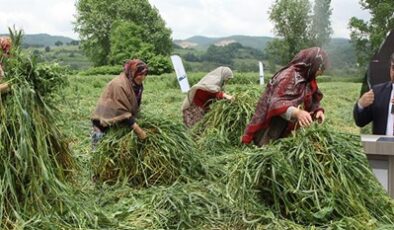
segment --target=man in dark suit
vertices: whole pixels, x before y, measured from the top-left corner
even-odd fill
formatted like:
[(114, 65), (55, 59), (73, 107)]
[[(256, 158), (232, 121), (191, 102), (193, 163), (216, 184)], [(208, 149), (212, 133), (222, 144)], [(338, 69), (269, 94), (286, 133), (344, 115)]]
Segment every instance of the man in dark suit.
[(353, 112), (355, 122), (357, 126), (362, 127), (366, 125), (372, 121), (373, 129), (372, 127), (373, 134), (380, 135), (385, 135), (394, 136), (394, 92), (393, 88), (394, 84), (394, 52), (391, 56), (390, 76), (391, 80), (390, 81), (373, 86), (371, 90), (363, 94), (355, 105)]

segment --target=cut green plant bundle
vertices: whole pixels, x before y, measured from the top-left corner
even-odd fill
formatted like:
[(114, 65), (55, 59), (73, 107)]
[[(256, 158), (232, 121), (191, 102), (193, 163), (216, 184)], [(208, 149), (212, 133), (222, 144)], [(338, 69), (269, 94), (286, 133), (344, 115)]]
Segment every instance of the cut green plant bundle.
[(330, 127), (317, 125), (297, 131), (294, 136), (282, 139), (260, 149), (250, 149), (232, 168), (231, 172), (228, 176), (229, 180), (227, 187), (230, 196), (237, 204), (242, 204), (244, 200), (254, 198), (256, 203), (261, 202), (271, 208), (278, 216), (306, 226), (313, 225), (325, 227), (331, 226), (331, 223), (340, 224), (348, 223), (357, 230), (357, 226), (365, 226), (376, 227), (380, 225), (394, 225), (394, 203), (373, 175), (360, 145), (360, 140), (358, 136), (330, 131)]
[(205, 146), (207, 149), (216, 150), (212, 147), (218, 147), (218, 149), (222, 149), (226, 144), (235, 146), (240, 144), (240, 138), (242, 135), (246, 126), (251, 118), (255, 109), (255, 104), (260, 92), (256, 90), (245, 90), (241, 89), (235, 89), (235, 101), (221, 100), (213, 103), (208, 113), (204, 115), (204, 119), (193, 128), (193, 132), (198, 138), (199, 146)]
[(30, 226), (44, 227), (43, 222), (50, 223), (54, 226), (55, 222), (61, 222), (63, 226), (78, 226), (82, 223), (94, 223), (93, 218), (88, 213), (81, 210), (72, 196), (72, 189), (68, 184), (74, 181), (74, 175), (77, 165), (68, 146), (68, 142), (55, 125), (55, 116), (52, 104), (46, 99), (66, 82), (64, 72), (56, 65), (37, 64), (27, 56), (19, 52), (18, 47), (11, 51), (10, 58), (4, 61), (5, 75), (3, 79), (11, 84), (9, 92), (0, 96), (0, 203), (1, 229), (16, 228), (28, 222)]
[(135, 186), (148, 186), (158, 184), (169, 184), (181, 177), (185, 178), (189, 176), (193, 177), (201, 175), (205, 171), (201, 162), (203, 158), (196, 150), (194, 143), (187, 134), (183, 125), (179, 124), (160, 118), (144, 118), (141, 125), (147, 132), (148, 137), (144, 140), (139, 140), (129, 128), (113, 128), (101, 141), (93, 155), (92, 161), (94, 176), (98, 181), (110, 183), (125, 182)]

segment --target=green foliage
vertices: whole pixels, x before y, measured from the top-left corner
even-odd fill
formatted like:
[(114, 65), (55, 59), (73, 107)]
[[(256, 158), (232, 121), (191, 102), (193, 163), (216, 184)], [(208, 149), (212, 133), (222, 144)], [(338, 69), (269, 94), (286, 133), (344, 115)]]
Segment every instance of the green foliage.
[[(274, 22), (275, 25), (274, 30), (277, 36), (284, 38), (276, 41), (281, 44), (275, 47), (283, 49), (280, 53), (286, 53), (287, 59), (291, 59), (299, 50), (308, 46), (308, 25), (310, 21), (311, 16), (310, 15), (311, 5), (309, 0), (276, 0), (273, 4), (270, 10), (270, 20)], [(281, 64), (287, 63), (287, 60), (281, 60)]]
[(99, 144), (97, 150), (94, 154), (92, 164), (96, 179), (101, 182), (111, 183), (118, 182), (129, 183), (134, 186), (151, 186), (159, 184), (170, 184), (179, 179), (183, 179), (188, 176), (196, 177), (203, 173), (202, 162), (202, 157), (196, 151), (195, 146), (190, 137), (186, 134), (184, 126), (173, 122), (162, 119), (153, 118), (149, 116), (139, 125), (147, 130), (148, 138), (142, 141), (135, 136), (128, 127), (118, 130), (114, 129), (104, 137), (104, 138)]
[(153, 53), (157, 55), (168, 55), (172, 49), (171, 30), (165, 27), (165, 23), (159, 14), (156, 8), (152, 7), (147, 0), (106, 0), (102, 1), (80, 0), (76, 4), (77, 11), (75, 29), (79, 34), (81, 38), (81, 45), (88, 57), (93, 61), (96, 66), (108, 64), (111, 51), (111, 34), (117, 21), (132, 22), (141, 29), (141, 33), (140, 38), (144, 38), (144, 42), (153, 46)]
[[(252, 153), (250, 148), (242, 146), (232, 146), (228, 144), (216, 129), (207, 130), (203, 138), (208, 142), (198, 142), (197, 156), (204, 155), (202, 162), (207, 169), (208, 177), (196, 180), (188, 177), (186, 184), (183, 180), (178, 180), (174, 183), (145, 187), (123, 186), (119, 184), (114, 186), (96, 186), (92, 183), (91, 158), (96, 156), (91, 151), (91, 145), (89, 133), (91, 126), (89, 118), (104, 87), (114, 76), (70, 76), (70, 86), (65, 88), (64, 98), (59, 97), (59, 115), (65, 120), (61, 124), (61, 129), (70, 136), (73, 153), (85, 167), (82, 168), (83, 175), (78, 178), (82, 185), (75, 186), (87, 194), (87, 199), (79, 201), (80, 206), (97, 218), (96, 225), (83, 224), (61, 227), (50, 225), (38, 229), (49, 229), (53, 228), (72, 229), (172, 229), (178, 228), (193, 229), (369, 229), (375, 229), (364, 223), (370, 220), (371, 225), (376, 224), (383, 229), (391, 229), (389, 223), (386, 227), (373, 219), (360, 219), (356, 217), (346, 217), (323, 226), (308, 224), (302, 224), (279, 216), (259, 199), (249, 196), (243, 201), (244, 209), (238, 204), (242, 199), (242, 195), (233, 200), (229, 199), (232, 188), (225, 183), (226, 175), (236, 176), (241, 170), (229, 175), (229, 169), (233, 169), (234, 164), (243, 162), (246, 157)], [(177, 128), (182, 121), (182, 115), (180, 110), (185, 94), (181, 93), (175, 79), (175, 73), (158, 76), (149, 76), (144, 83), (144, 93), (141, 107), (143, 115), (148, 114), (147, 121), (152, 117), (156, 119), (178, 123)], [(348, 76), (333, 76), (330, 82), (319, 82), (319, 87), (324, 94), (322, 105), (325, 109), (327, 123), (333, 127), (329, 130), (342, 130), (354, 134), (358, 134), (359, 130), (354, 124), (352, 117), (352, 109), (359, 93), (360, 83), (336, 82)], [(226, 86), (226, 90), (231, 94), (246, 92), (251, 88), (256, 99), (263, 90), (257, 83), (249, 84), (250, 80), (258, 79), (258, 72), (242, 73), (236, 72), (234, 78)], [(209, 71), (196, 73), (188, 73), (191, 82), (196, 82)], [(129, 142), (134, 141), (134, 135), (129, 133)], [(89, 222), (88, 218), (79, 216), (79, 220)], [(165, 129), (162, 133), (168, 133), (173, 137), (172, 131)], [(145, 116), (138, 119), (139, 124), (143, 123)], [(43, 220), (45, 216), (36, 218), (37, 222)], [(257, 149), (257, 153), (264, 153), (264, 149)], [(126, 160), (118, 165), (128, 165)], [(128, 152), (132, 152), (127, 146), (123, 146)], [(74, 210), (74, 214), (78, 214), (81, 210)], [(237, 189), (247, 185), (237, 185)], [(94, 211), (88, 207), (96, 206)], [(200, 148), (207, 150), (199, 152)], [(197, 139), (191, 141), (196, 144)], [(231, 102), (225, 104), (231, 106)], [(154, 142), (148, 142), (150, 146)]]
[(225, 46), (221, 46), (211, 45), (208, 49), (203, 59), (210, 62), (215, 62), (222, 65), (232, 65), (232, 59), (235, 55), (236, 51), (242, 47), (242, 45), (238, 43), (232, 43), (230, 44)]
[(290, 137), (276, 141), (271, 145), (262, 148), (245, 151), (244, 158), (240, 161), (234, 162), (231, 171), (228, 176), (231, 195), (242, 207), (244, 202), (252, 197), (258, 202), (262, 202), (271, 208), (278, 217), (282, 217), (303, 225), (311, 225), (327, 227), (350, 218), (358, 228), (365, 225), (375, 229), (378, 224), (393, 224), (394, 212), (394, 203), (384, 190), (372, 173), (365, 155), (362, 150), (358, 137), (343, 133), (333, 132), (331, 127), (315, 125), (309, 128), (300, 130)]
[(60, 41), (56, 41), (55, 44), (55, 46), (62, 46), (63, 44), (64, 43)]
[(195, 135), (199, 136), (199, 146), (206, 147), (205, 152), (211, 152), (215, 153), (219, 149), (223, 149), (223, 145), (225, 142), (225, 146), (236, 146), (241, 144), (240, 138), (243, 134), (245, 128), (252, 116), (255, 109), (255, 105), (260, 93), (256, 88), (252, 90), (240, 87), (235, 90), (238, 93), (232, 94), (236, 97), (234, 101), (223, 100), (212, 103), (210, 110), (198, 124), (193, 128)]
[(83, 76), (100, 75), (116, 75), (120, 74), (123, 70), (123, 67), (119, 65), (115, 65), (117, 66), (108, 66), (92, 67), (86, 70), (79, 72), (78, 74)]
[(332, 32), (329, 19), (331, 14), (330, 4), (331, 0), (319, 0), (315, 1), (313, 13), (311, 9), (311, 4), (309, 0), (276, 0), (273, 4), (270, 10), (270, 20), (274, 22), (275, 26), (275, 34), (280, 37), (269, 44), (266, 49), (270, 56), (270, 58), (276, 58), (276, 64), (285, 64), (302, 49), (317, 45), (321, 46), (327, 42)]
[[(6, 70), (4, 78), (11, 86), (10, 92), (0, 95), (0, 154), (1, 158), (0, 169), (0, 179), (1, 183), (0, 190), (1, 197), (0, 208), (0, 228), (5, 229), (22, 229), (27, 227), (34, 229), (65, 228), (73, 228), (83, 225), (87, 227), (93, 227), (97, 218), (91, 212), (90, 206), (86, 206), (86, 212), (80, 209), (79, 202), (83, 202), (83, 194), (78, 199), (73, 196), (75, 189), (70, 185), (75, 185), (77, 172), (79, 166), (69, 147), (69, 141), (60, 131), (56, 123), (58, 117), (55, 113), (53, 97), (59, 88), (65, 87), (67, 81), (62, 70), (58, 65), (38, 64), (28, 56), (22, 55), (17, 45), (11, 50), (12, 56), (4, 62), (4, 66)], [(14, 39), (20, 39), (21, 33), (16, 36), (10, 36)]]
[(387, 33), (394, 28), (394, 5), (392, 0), (361, 0), (360, 2), (363, 8), (367, 10), (371, 13), (372, 17), (370, 21), (366, 21), (353, 17), (350, 19), (349, 24), (351, 31), (351, 39), (356, 51), (357, 57), (357, 61), (361, 68), (365, 69), (366, 66), (372, 56), (378, 49), (386, 37)]
[(203, 71), (209, 71), (217, 66), (225, 65), (237, 70), (247, 72), (256, 70), (258, 67), (257, 63), (264, 58), (264, 54), (261, 50), (249, 47), (244, 46), (239, 43), (232, 43), (224, 46), (210, 45), (206, 51), (195, 50), (191, 49), (176, 49), (177, 53), (183, 58), (185, 62), (185, 66), (188, 71), (192, 71), (196, 72)]
[(75, 71), (79, 70), (86, 69), (92, 66), (92, 64), (84, 54), (82, 50), (78, 46), (68, 45), (69, 46), (64, 46), (56, 47), (58, 46), (50, 47), (48, 46), (44, 48), (43, 47), (35, 48), (30, 48), (26, 49), (27, 53), (32, 51), (38, 62), (56, 62), (70, 69)]
[[(8, 77), (12, 83), (19, 84), (23, 84), (28, 83), (31, 88), (38, 94), (43, 97), (47, 97), (48, 100), (60, 89), (68, 85), (68, 80), (65, 74), (67, 69), (57, 64), (37, 63), (35, 59), (22, 54), (18, 54), (16, 57), (5, 60), (4, 65), (6, 70), (5, 73), (7, 79)], [(20, 75), (24, 77), (22, 78), (15, 77)]]
[(157, 55), (155, 56), (151, 56), (147, 61), (147, 62), (149, 69), (149, 74), (158, 75), (160, 75), (164, 73), (170, 73), (173, 69), (172, 65), (168, 57), (161, 55)]
[(8, 28), (9, 30), (10, 37), (12, 41), (14, 52), (16, 51), (14, 50), (19, 50), (21, 47), (23, 35), (23, 31), (21, 30), (18, 31), (15, 27), (15, 26), (11, 29), (12, 28)]
[(122, 21), (118, 21), (113, 24), (110, 38), (111, 50), (109, 56), (109, 62), (112, 64), (123, 64), (126, 60), (131, 59), (137, 58), (144, 59), (148, 54), (153, 52), (154, 47), (151, 44), (144, 42), (144, 38), (142, 37), (143, 29), (142, 27), (138, 26), (132, 22)]

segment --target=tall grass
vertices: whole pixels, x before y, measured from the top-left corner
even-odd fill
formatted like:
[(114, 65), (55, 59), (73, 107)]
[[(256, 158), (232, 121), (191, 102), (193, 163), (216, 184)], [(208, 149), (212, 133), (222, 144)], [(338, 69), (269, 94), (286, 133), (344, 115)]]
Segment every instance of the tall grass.
[(33, 60), (20, 53), (18, 49), (14, 49), (9, 60), (4, 62), (5, 72), (5, 80), (11, 84), (11, 91), (0, 97), (0, 221), (1, 229), (25, 228), (26, 227), (39, 229), (57, 226), (68, 227), (94, 226), (96, 217), (79, 206), (84, 198), (74, 196), (74, 190), (71, 186), (76, 184), (76, 176), (78, 165), (69, 148), (67, 139), (59, 130), (55, 124), (56, 116), (53, 102), (51, 98), (54, 93), (68, 81), (60, 68), (56, 65), (43, 64), (39, 65)]
[(196, 124), (192, 131), (196, 137), (197, 135), (199, 146), (206, 148), (204, 150), (214, 154), (227, 146), (238, 146), (242, 145), (240, 140), (246, 126), (250, 120), (255, 110), (255, 104), (260, 94), (260, 90), (250, 89), (245, 89), (245, 87), (240, 87), (233, 89), (235, 99), (234, 101), (222, 100), (212, 103), (211, 107), (209, 112), (205, 114), (203, 120)]
[(183, 125), (159, 118), (145, 116), (142, 120), (140, 124), (146, 130), (148, 136), (146, 140), (139, 140), (130, 128), (113, 128), (103, 139), (93, 154), (92, 164), (95, 178), (99, 181), (109, 183), (114, 183), (118, 182), (127, 183), (134, 186), (150, 186), (160, 184), (170, 184), (179, 179), (184, 179), (190, 176), (195, 178), (205, 173), (202, 163), (202, 157), (196, 149), (195, 144), (187, 134)]
[(330, 127), (315, 125), (308, 129), (301, 130), (292, 137), (279, 140), (268, 146), (246, 152), (242, 160), (235, 162), (229, 175), (228, 191), (232, 197), (241, 203), (252, 198), (257, 202), (262, 202), (273, 210), (278, 217), (288, 219), (302, 225), (330, 226), (332, 222), (336, 224), (343, 223), (349, 223), (348, 227), (366, 226), (377, 227), (381, 224), (394, 224), (394, 203), (386, 193), (373, 174), (369, 167), (366, 157), (361, 148), (359, 137), (343, 133), (333, 132)]

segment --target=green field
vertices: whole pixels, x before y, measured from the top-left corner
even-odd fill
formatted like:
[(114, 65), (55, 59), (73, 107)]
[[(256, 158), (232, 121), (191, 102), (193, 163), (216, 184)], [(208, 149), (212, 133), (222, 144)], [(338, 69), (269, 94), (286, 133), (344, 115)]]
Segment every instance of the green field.
[[(239, 138), (223, 133), (223, 127), (208, 127), (199, 134), (185, 130), (182, 124), (181, 105), (185, 95), (180, 92), (174, 73), (158, 76), (148, 76), (145, 82), (140, 115), (136, 121), (143, 127), (151, 121), (158, 121), (159, 125), (152, 129), (148, 129), (148, 139), (143, 142), (135, 142), (134, 134), (118, 136), (120, 142), (108, 142), (106, 151), (113, 152), (119, 158), (113, 159), (116, 167), (134, 167), (133, 162), (138, 164), (145, 178), (132, 181), (119, 177), (116, 184), (97, 182), (97, 165), (95, 159), (103, 154), (91, 150), (91, 123), (89, 118), (104, 87), (116, 75), (68, 76), (69, 84), (55, 95), (57, 124), (66, 135), (72, 154), (77, 161), (76, 180), (66, 186), (69, 192), (65, 197), (76, 208), (70, 213), (55, 209), (53, 214), (32, 212), (28, 218), (21, 216), (13, 223), (3, 220), (4, 226), (14, 229), (208, 229), (358, 229), (366, 224), (366, 229), (386, 228), (392, 223), (390, 210), (386, 210), (382, 205), (392, 205), (391, 201), (373, 176), (361, 151), (358, 135), (361, 130), (354, 125), (352, 114), (353, 106), (358, 97), (361, 85), (345, 78), (325, 76), (320, 79), (319, 86), (324, 95), (322, 102), (326, 116), (325, 129), (316, 132), (311, 138), (320, 138), (320, 141), (308, 144), (308, 138), (297, 139), (296, 135), (282, 140), (290, 140), (290, 150), (286, 145), (286, 141), (260, 148), (246, 147), (238, 142)], [(306, 207), (302, 202), (287, 212), (289, 216), (268, 203), (262, 204), (245, 182), (250, 180), (253, 166), (243, 166), (249, 160), (259, 166), (259, 159), (269, 159), (268, 167), (278, 167), (279, 180), (288, 173), (293, 172), (280, 183), (287, 184), (290, 188), (282, 198), (285, 202), (292, 199), (293, 192), (302, 200), (306, 199)], [(305, 182), (300, 183), (303, 173), (294, 172), (298, 167), (309, 167), (310, 163), (301, 163), (313, 159), (312, 170), (322, 168), (329, 175), (338, 173), (340, 179), (329, 179), (335, 182), (349, 180), (348, 170), (356, 175), (362, 173), (362, 178), (369, 184), (353, 182), (354, 187), (339, 187), (338, 192), (332, 192), (329, 184), (315, 190), (316, 199), (306, 191), (293, 191), (294, 180), (309, 190), (309, 176), (304, 177)], [(225, 90), (244, 99), (250, 105), (242, 108), (253, 108), (263, 90), (258, 84), (257, 73), (236, 73), (234, 77), (226, 86)], [(228, 117), (243, 114), (239, 109), (245, 101), (236, 101), (219, 103), (227, 112), (219, 115)], [(319, 163), (321, 156), (325, 155), (331, 159), (331, 154), (319, 152), (344, 147), (339, 153), (339, 158), (324, 161), (324, 165)], [(377, 198), (380, 202), (365, 209), (357, 199), (366, 186), (371, 186), (371, 191), (361, 194), (364, 202), (374, 202)], [(281, 156), (300, 149), (304, 151), (284, 166), (285, 160)], [(189, 74), (189, 81), (193, 84), (206, 74), (202, 72)], [(147, 173), (150, 166), (160, 171), (152, 171), (164, 176), (148, 181), (151, 177)], [(230, 122), (228, 126), (246, 121), (244, 116)], [(268, 190), (274, 194), (282, 192), (279, 186)], [(134, 148), (143, 153), (134, 159)], [(319, 201), (328, 202), (333, 206), (320, 206)], [(336, 204), (331, 204), (331, 195), (337, 196)], [(326, 150), (318, 146), (323, 143), (330, 143)], [(285, 149), (278, 154), (276, 147)], [(302, 141), (293, 146), (292, 141)], [(317, 151), (309, 149), (317, 146)], [(291, 209), (291, 204), (283, 206)], [(149, 151), (149, 147), (158, 151)], [(376, 198), (368, 196), (373, 193)], [(307, 176), (311, 172), (306, 169)], [(320, 184), (315, 181), (313, 186)], [(360, 171), (359, 166), (365, 167)]]
[[(103, 88), (106, 84), (113, 76), (70, 76), (70, 86), (64, 90), (62, 100), (59, 105), (62, 115), (64, 115), (66, 125), (64, 127), (72, 138), (78, 140), (76, 144), (77, 148), (83, 146), (87, 148), (89, 141), (90, 122), (89, 117), (98, 99)], [(318, 85), (325, 96), (321, 103), (325, 110), (327, 122), (337, 129), (335, 130), (349, 132), (357, 135), (360, 132), (353, 122), (352, 110), (353, 106), (359, 95), (361, 84), (357, 83), (336, 81), (322, 82)], [(177, 84), (174, 73), (160, 76), (149, 76), (145, 83), (145, 87), (141, 109), (142, 113), (147, 111), (151, 114), (156, 114), (161, 117), (167, 118), (182, 123), (182, 117), (180, 109), (185, 95), (181, 93)], [(251, 89), (262, 92), (263, 88), (256, 84), (246, 84), (248, 81), (244, 84), (234, 84), (230, 83), (226, 88), (230, 93), (235, 93), (237, 89)], [(257, 73), (239, 73), (242, 79), (257, 79)], [(194, 73), (189, 76), (192, 82), (196, 82), (196, 79), (202, 77), (204, 73)], [(236, 75), (233, 83), (242, 82), (241, 79), (237, 79)]]
[[(61, 121), (59, 125), (71, 139), (72, 150), (83, 166), (80, 181), (84, 191), (94, 195), (91, 205), (119, 221), (119, 226), (134, 226), (129, 229), (139, 229), (144, 228), (153, 229), (167, 226), (176, 226), (176, 224), (165, 223), (157, 226), (157, 221), (164, 221), (160, 218), (169, 218), (159, 210), (144, 210), (152, 208), (149, 200), (157, 196), (166, 196), (162, 193), (186, 193), (192, 191), (198, 192), (204, 182), (196, 181), (189, 184), (176, 183), (172, 186), (166, 187), (161, 186), (148, 188), (136, 189), (128, 186), (102, 187), (98, 188), (94, 186), (91, 180), (92, 175), (89, 161), (92, 156), (90, 141), (91, 124), (89, 118), (103, 88), (114, 76), (70, 76), (70, 85), (62, 91), (58, 99), (59, 116)], [(144, 121), (144, 115), (156, 116), (164, 120), (170, 120), (180, 124), (182, 120), (180, 107), (185, 96), (179, 89), (174, 74), (160, 76), (149, 76), (145, 82), (145, 88), (141, 110), (142, 116), (139, 120)], [(353, 103), (357, 100), (361, 84), (349, 82), (332, 81), (318, 83), (324, 95), (322, 104), (325, 109), (327, 122), (337, 131), (342, 131), (359, 135), (360, 131), (354, 124), (352, 116)], [(251, 90), (262, 93), (262, 87), (254, 83), (246, 83), (253, 80), (258, 73), (240, 73), (235, 75), (234, 81), (226, 86), (226, 90), (233, 94), (245, 90)], [(217, 229), (244, 229), (248, 227), (239, 218), (235, 218), (235, 223), (224, 223)], [(200, 219), (196, 228), (201, 229), (212, 228), (212, 226)], [(197, 81), (205, 73), (194, 73), (188, 76), (192, 82)], [(213, 164), (224, 157), (218, 157), (208, 158), (209, 164)], [(213, 207), (199, 207), (202, 216)], [(229, 220), (227, 216), (222, 218), (219, 222)], [(185, 209), (192, 209), (196, 206), (188, 207), (185, 203)], [(217, 199), (212, 196), (205, 199)], [(242, 85), (238, 82), (247, 82)], [(172, 218), (181, 218), (185, 218), (177, 216)], [(255, 97), (256, 103), (259, 97)], [(214, 206), (220, 204), (215, 202)], [(180, 226), (189, 226), (185, 224)]]

